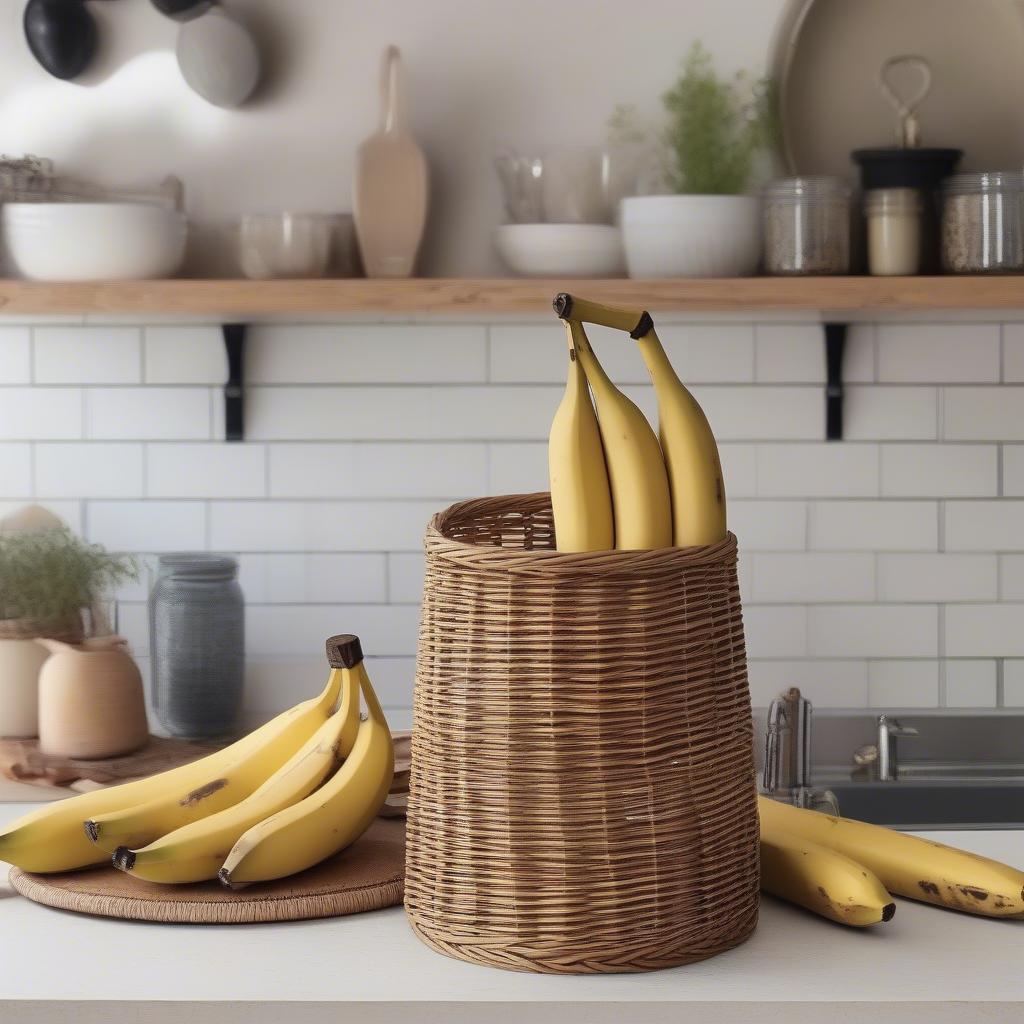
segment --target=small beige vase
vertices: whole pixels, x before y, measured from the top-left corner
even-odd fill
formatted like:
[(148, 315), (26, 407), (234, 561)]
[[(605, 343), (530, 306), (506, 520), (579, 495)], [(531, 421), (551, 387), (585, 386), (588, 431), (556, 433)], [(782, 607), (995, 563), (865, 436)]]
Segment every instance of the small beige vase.
[(51, 652), (39, 675), (39, 727), (40, 749), (44, 754), (85, 759), (95, 759), (124, 755), (141, 747), (149, 737), (141, 676), (136, 664), (127, 651), (126, 641), (116, 636), (89, 639), (82, 646), (73, 646), (56, 640), (42, 639), (36, 641)]
[(0, 736), (24, 738), (37, 736), (38, 732), (38, 681), (40, 670), (47, 657), (46, 652), (32, 639), (0, 638)]

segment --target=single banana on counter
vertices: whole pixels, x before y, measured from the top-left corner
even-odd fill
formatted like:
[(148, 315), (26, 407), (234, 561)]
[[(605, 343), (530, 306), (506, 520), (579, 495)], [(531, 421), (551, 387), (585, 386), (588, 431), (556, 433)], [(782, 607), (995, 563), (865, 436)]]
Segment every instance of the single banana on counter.
[(637, 343), (653, 383), (658, 403), (660, 443), (667, 468), (671, 495), (674, 545), (684, 547), (717, 543), (726, 536), (726, 512), (725, 491), (718, 447), (709, 423), (700, 405), (678, 377), (656, 333), (652, 319), (647, 312), (610, 307), (580, 299), (564, 293), (554, 300), (558, 314), (627, 331)]
[(614, 519), (615, 549), (653, 549), (672, 546), (671, 502), (666, 467), (658, 440), (640, 409), (616, 388), (601, 366), (579, 321), (566, 319), (566, 325), (575, 352), (593, 392), (609, 481)]
[(557, 551), (570, 552), (613, 549), (615, 545), (611, 495), (607, 470), (597, 417), (594, 410), (586, 378), (572, 345), (571, 331), (567, 328), (570, 345), (567, 387), (551, 426), (548, 448), (549, 475)]
[(862, 927), (891, 920), (896, 909), (890, 895), (875, 875), (849, 858), (811, 841), (790, 835), (775, 827), (762, 824), (760, 843), (761, 889), (841, 924)]
[(366, 673), (358, 638), (349, 636), (347, 645), (338, 644), (337, 653), (358, 681), (368, 708), (368, 717), (361, 722), (352, 752), (337, 772), (312, 794), (249, 829), (236, 843), (227, 856), (218, 876), (229, 887), (281, 878), (309, 868), (351, 844), (361, 836), (383, 805), (393, 778), (394, 756), (392, 740), (385, 716)]
[[(21, 817), (0, 833), (0, 859), (32, 872), (44, 873), (68, 871), (107, 862), (111, 852), (93, 843), (82, 824), (130, 809), (138, 809), (140, 816), (147, 806), (175, 804), (189, 813), (212, 800), (215, 810), (241, 799), (288, 758), (326, 718), (338, 700), (341, 674), (334, 672), (319, 697), (298, 704), (231, 745), (194, 762), (143, 779), (61, 800)], [(256, 771), (244, 773), (249, 789), (238, 793), (240, 766), (257, 766), (263, 777), (249, 779)], [(159, 825), (149, 829), (147, 842), (157, 837)], [(132, 810), (133, 820), (140, 820)]]
[(875, 874), (889, 892), (943, 907), (991, 917), (1024, 917), (1024, 872), (990, 859), (876, 825), (828, 815), (759, 797), (761, 828), (812, 841), (846, 856)]
[(190, 883), (216, 878), (226, 853), (246, 830), (280, 810), (306, 797), (334, 772), (351, 751), (359, 728), (360, 688), (350, 669), (341, 668), (341, 705), (285, 765), (242, 801), (226, 809), (175, 830), (139, 850), (120, 848), (113, 854), (113, 864), (130, 875), (150, 881), (164, 883)]

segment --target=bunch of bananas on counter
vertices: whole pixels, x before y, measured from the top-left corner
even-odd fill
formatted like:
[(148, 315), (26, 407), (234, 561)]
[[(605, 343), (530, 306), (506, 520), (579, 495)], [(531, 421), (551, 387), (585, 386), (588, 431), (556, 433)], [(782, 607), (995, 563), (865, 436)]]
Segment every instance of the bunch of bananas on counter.
[[(30, 872), (64, 872), (108, 862), (138, 878), (164, 883), (188, 883), (217, 879), (231, 888), (281, 878), (309, 868), (354, 842), (369, 826), (385, 801), (394, 773), (394, 750), (388, 725), (367, 674), (358, 637), (345, 634), (326, 641), (331, 674), (321, 695), (295, 706), (228, 747), (195, 762), (147, 778), (60, 801), (20, 818), (0, 834), (0, 858)], [(367, 714), (360, 715), (361, 701), (365, 701)]]
[[(549, 438), (549, 473), (557, 549), (566, 552), (618, 549), (649, 549), (714, 544), (726, 535), (725, 493), (717, 444), (702, 409), (674, 372), (648, 313), (605, 306), (562, 293), (555, 300), (555, 310), (565, 324), (569, 348), (567, 389), (553, 420)], [(650, 375), (658, 402), (659, 436), (655, 434), (640, 409), (612, 383), (597, 358), (584, 331), (586, 322), (628, 331), (638, 345)]]
[(863, 927), (892, 919), (896, 909), (890, 893), (947, 908), (995, 918), (1024, 918), (1024, 872), (998, 862), (925, 839), (872, 824), (836, 817), (759, 797), (761, 889), (840, 923)]

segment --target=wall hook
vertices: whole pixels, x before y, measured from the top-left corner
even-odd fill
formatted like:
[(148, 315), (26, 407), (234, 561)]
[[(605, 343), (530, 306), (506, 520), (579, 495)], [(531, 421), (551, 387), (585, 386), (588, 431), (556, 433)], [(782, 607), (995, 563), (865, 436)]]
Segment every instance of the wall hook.
[(247, 324), (222, 324), (222, 331), (227, 356), (228, 376), (224, 388), (224, 405), (225, 441), (244, 441), (244, 352)]

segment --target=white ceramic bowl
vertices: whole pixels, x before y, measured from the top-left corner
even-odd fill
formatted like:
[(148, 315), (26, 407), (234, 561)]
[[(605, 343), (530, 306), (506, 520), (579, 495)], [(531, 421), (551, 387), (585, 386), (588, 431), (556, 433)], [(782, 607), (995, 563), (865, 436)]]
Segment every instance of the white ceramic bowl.
[(242, 217), (239, 227), (239, 261), (245, 276), (254, 279), (283, 278), (322, 278), (327, 270), (337, 218), (328, 215), (283, 213), (249, 214)]
[(616, 227), (599, 224), (541, 224), (511, 224), (498, 227), (495, 234), (496, 247), (503, 261), (517, 275), (530, 277), (616, 277), (624, 275), (625, 265), (620, 231)]
[(757, 273), (761, 250), (761, 224), (759, 199), (747, 196), (673, 195), (623, 198), (620, 207), (621, 225), (629, 276), (633, 278), (699, 277), (739, 277)]
[(173, 276), (179, 269), (184, 258), (187, 235), (187, 221), (182, 213), (154, 204), (122, 202), (79, 203), (5, 203), (0, 214), (0, 224), (6, 258), (14, 272), (25, 278), (48, 281), (77, 281), (115, 279), (147, 279)]

